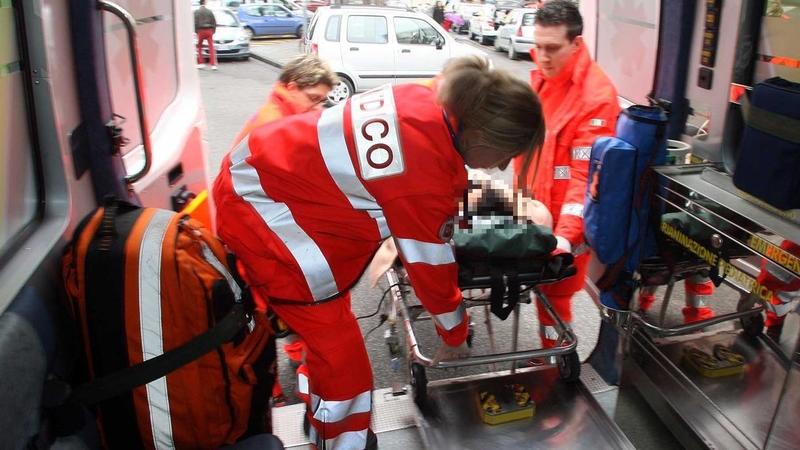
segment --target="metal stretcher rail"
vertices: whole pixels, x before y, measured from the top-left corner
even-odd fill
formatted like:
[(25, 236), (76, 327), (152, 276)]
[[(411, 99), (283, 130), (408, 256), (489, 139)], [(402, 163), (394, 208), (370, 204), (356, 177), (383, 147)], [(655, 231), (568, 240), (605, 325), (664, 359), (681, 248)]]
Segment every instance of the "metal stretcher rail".
[(471, 356), (466, 358), (433, 362), (432, 358), (425, 355), (421, 350), (413, 329), (412, 318), (408, 302), (399, 285), (399, 278), (393, 267), (386, 273), (390, 283), (393, 299), (399, 307), (399, 311), (402, 315), (408, 348), (412, 360), (426, 367), (442, 369), (506, 362), (561, 356), (574, 352), (577, 347), (577, 337), (555, 312), (547, 298), (535, 287), (531, 288), (539, 298), (550, 316), (554, 319), (559, 336), (559, 341), (563, 345), (548, 349), (537, 349), (507, 352), (490, 355)]

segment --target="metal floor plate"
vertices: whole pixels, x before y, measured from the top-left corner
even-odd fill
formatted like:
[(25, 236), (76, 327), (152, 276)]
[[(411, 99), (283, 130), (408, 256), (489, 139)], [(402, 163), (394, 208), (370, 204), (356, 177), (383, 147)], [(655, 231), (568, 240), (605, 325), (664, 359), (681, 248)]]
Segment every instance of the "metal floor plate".
[[(578, 449), (582, 448), (633, 449), (632, 445), (581, 383), (569, 384), (561, 381), (556, 368), (521, 370), (515, 374), (489, 374), (485, 377), (440, 381), (428, 385), (428, 395), (434, 407), (425, 412), (420, 429), (428, 448), (439, 450), (538, 448)], [(499, 425), (486, 425), (480, 418), (476, 399), (479, 391), (486, 389), (496, 390), (510, 383), (523, 384), (529, 389), (536, 404), (536, 411), (533, 417)]]

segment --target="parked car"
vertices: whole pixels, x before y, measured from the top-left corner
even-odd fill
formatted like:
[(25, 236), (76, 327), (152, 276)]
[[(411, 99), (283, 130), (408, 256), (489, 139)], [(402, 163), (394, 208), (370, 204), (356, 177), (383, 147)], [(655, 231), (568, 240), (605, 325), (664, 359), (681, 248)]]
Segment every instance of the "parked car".
[(460, 2), (453, 4), (452, 8), (454, 12), (462, 17), (465, 22), (463, 26), (456, 29), (459, 34), (464, 34), (469, 32), (470, 27), (470, 23), (476, 13), (482, 13), (486, 7), (491, 7), (491, 5), (486, 5), (478, 3), (472, 3)]
[(494, 45), (495, 49), (499, 51), (507, 51), (510, 59), (517, 59), (519, 54), (529, 54), (530, 51), (534, 44), (534, 22), (536, 9), (528, 8), (512, 9), (511, 16), (506, 25), (500, 26)]
[(263, 3), (261, 4), (249, 4), (240, 6), (238, 13), (239, 20), (243, 23), (245, 29), (250, 36), (286, 35), (291, 34), (302, 38), (304, 20), (302, 14), (296, 14), (283, 6), (272, 3)]
[(334, 88), (329, 96), (331, 103), (341, 102), (356, 92), (364, 91), (388, 83), (401, 83), (419, 79), (431, 78), (438, 74), (447, 60), (453, 57), (468, 55), (479, 55), (489, 58), (484, 52), (469, 45), (457, 42), (427, 15), (403, 9), (380, 7), (333, 6), (319, 8), (310, 23), (306, 41), (306, 51), (317, 54), (331, 66), (341, 79), (340, 84)]
[(481, 11), (475, 12), (469, 21), (469, 38), (472, 40), (477, 40), (482, 44), (487, 45), (493, 41), (497, 34), (497, 29), (494, 18), (495, 8), (491, 5), (486, 5)]
[[(217, 23), (217, 27), (213, 37), (216, 54), (218, 59), (248, 59), (250, 56), (250, 38), (249, 33), (245, 30), (235, 14), (227, 8), (215, 7), (208, 8), (213, 12)], [(202, 51), (205, 56), (208, 56), (208, 48), (204, 46)], [(196, 35), (195, 37), (195, 46), (196, 44)]]
[(330, 0), (308, 0), (305, 2), (305, 6), (307, 10), (312, 12), (316, 12), (317, 9), (324, 6), (329, 6), (330, 4)]

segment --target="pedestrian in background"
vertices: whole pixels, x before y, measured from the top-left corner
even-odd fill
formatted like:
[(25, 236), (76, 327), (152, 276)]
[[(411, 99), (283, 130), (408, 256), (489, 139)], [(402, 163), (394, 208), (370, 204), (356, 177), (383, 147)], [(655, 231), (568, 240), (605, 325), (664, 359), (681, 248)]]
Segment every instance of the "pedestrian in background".
[(444, 20), (444, 7), (441, 1), (437, 1), (433, 9), (433, 13), (432, 16), (433, 20), (437, 22), (438, 24), (442, 25), (442, 24)]
[(203, 43), (206, 41), (209, 49), (209, 60), (212, 70), (217, 70), (217, 61), (213, 38), (216, 28), (216, 21), (213, 12), (206, 8), (206, 0), (200, 0), (200, 7), (194, 13), (194, 26), (197, 37), (197, 68), (205, 68), (205, 64), (202, 52)]

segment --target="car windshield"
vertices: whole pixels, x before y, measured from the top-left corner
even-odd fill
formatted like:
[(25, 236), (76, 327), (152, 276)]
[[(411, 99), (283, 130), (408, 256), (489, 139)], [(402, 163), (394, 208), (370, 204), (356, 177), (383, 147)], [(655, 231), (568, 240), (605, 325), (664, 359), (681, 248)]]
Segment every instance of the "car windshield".
[(216, 22), (218, 27), (239, 27), (239, 23), (233, 13), (227, 10), (213, 10)]

